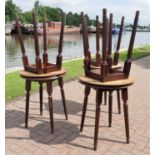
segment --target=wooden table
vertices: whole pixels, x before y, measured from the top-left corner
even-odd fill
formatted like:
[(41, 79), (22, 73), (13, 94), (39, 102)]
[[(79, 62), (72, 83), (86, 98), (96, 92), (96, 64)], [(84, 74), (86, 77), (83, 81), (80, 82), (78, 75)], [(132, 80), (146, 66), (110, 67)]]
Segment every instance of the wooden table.
[(109, 127), (111, 127), (112, 121), (112, 92), (115, 90), (121, 90), (123, 103), (124, 111), (125, 128), (126, 134), (126, 142), (129, 143), (129, 127), (128, 110), (128, 106), (127, 102), (128, 98), (128, 87), (134, 83), (134, 80), (131, 78), (120, 80), (113, 81), (107, 82), (102, 82), (85, 76), (81, 76), (79, 79), (79, 81), (80, 83), (85, 85), (85, 94), (83, 108), (81, 123), (80, 131), (84, 130), (83, 129), (85, 117), (87, 106), (88, 97), (90, 92), (90, 88), (92, 88), (96, 90), (96, 108), (95, 123), (94, 142), (94, 150), (98, 149), (97, 148), (98, 133), (99, 127), (100, 108), (100, 106), (102, 102), (102, 93), (106, 91), (110, 92), (109, 93)]
[(52, 82), (56, 80), (58, 80), (58, 83), (60, 87), (61, 93), (64, 109), (66, 119), (68, 119), (66, 106), (65, 95), (63, 87), (63, 77), (66, 73), (66, 70), (62, 68), (61, 70), (48, 73), (44, 74), (37, 74), (29, 72), (24, 70), (20, 71), (20, 76), (25, 79), (26, 83), (25, 82), (26, 96), (26, 101), (25, 118), (25, 128), (29, 127), (28, 126), (28, 122), (29, 106), (29, 102), (31, 86), (31, 82), (38, 82), (40, 86), (39, 90), (40, 92), (40, 115), (42, 115), (43, 97), (43, 86), (42, 88), (43, 83), (46, 83), (48, 96), (49, 108), (50, 121), (51, 129), (52, 134), (54, 131), (53, 114), (53, 109), (52, 92)]

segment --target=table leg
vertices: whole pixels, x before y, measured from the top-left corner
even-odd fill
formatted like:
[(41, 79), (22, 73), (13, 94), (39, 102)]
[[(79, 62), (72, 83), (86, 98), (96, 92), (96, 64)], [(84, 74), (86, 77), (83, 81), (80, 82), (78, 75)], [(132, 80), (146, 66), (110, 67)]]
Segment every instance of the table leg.
[(112, 91), (110, 89), (109, 94), (109, 127), (113, 126), (112, 125)]
[(49, 106), (49, 110), (50, 120), (51, 130), (52, 134), (54, 132), (54, 128), (53, 115), (53, 107), (52, 94), (52, 81), (48, 81), (46, 82), (47, 88), (48, 98)]
[(94, 150), (98, 149), (97, 148), (98, 134), (99, 126), (100, 112), (100, 106), (102, 102), (102, 90), (98, 89), (96, 92), (96, 109), (95, 120), (95, 124), (94, 139)]
[(42, 111), (43, 107), (43, 86), (42, 88), (43, 83), (41, 82), (39, 82), (40, 87), (39, 88), (40, 96), (39, 94), (40, 100), (40, 113), (41, 117), (42, 115), (43, 109)]
[(31, 85), (31, 81), (27, 80), (26, 81), (26, 86), (25, 84), (26, 94), (26, 101), (25, 114), (25, 128), (29, 127), (28, 126), (28, 122), (29, 108), (29, 101), (30, 95)]
[(60, 87), (61, 93), (63, 104), (65, 115), (67, 121), (68, 119), (67, 111), (66, 104), (65, 95), (63, 85), (63, 78), (61, 76), (58, 80), (58, 83)]
[(80, 131), (82, 132), (84, 124), (86, 111), (87, 107), (88, 99), (88, 97), (90, 93), (90, 86), (85, 86), (85, 89), (84, 94), (85, 94), (83, 106), (82, 115), (81, 122)]
[(128, 139), (130, 138), (129, 133), (129, 125), (128, 110), (128, 106), (127, 102), (128, 98), (128, 92), (127, 88), (126, 88), (122, 90), (122, 98), (124, 105), (123, 103), (124, 111), (124, 115), (125, 125), (126, 137), (126, 141), (128, 144), (130, 140)]
[(107, 91), (104, 91), (104, 105), (107, 105)]
[(118, 109), (118, 113), (121, 114), (121, 110), (120, 99), (120, 90), (117, 90), (117, 97)]

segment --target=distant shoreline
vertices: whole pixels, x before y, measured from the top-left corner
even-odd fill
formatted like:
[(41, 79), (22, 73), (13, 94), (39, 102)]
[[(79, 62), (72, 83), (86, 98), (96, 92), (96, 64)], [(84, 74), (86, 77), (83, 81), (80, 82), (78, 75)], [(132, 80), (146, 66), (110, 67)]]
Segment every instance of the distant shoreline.
[[(142, 30), (137, 30), (137, 32), (150, 32), (150, 30), (144, 30), (140, 29)], [(133, 31), (131, 30), (124, 30), (127, 31)]]

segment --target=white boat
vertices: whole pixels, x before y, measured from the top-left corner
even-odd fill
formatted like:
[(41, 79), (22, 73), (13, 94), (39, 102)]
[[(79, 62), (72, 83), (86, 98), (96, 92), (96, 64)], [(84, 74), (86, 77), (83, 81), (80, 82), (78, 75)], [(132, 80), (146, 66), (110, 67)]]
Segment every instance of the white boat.
[(10, 34), (12, 29), (12, 26), (14, 25), (10, 24), (5, 24), (5, 34)]
[(96, 31), (96, 27), (92, 25), (88, 26), (88, 32), (91, 33), (95, 33)]

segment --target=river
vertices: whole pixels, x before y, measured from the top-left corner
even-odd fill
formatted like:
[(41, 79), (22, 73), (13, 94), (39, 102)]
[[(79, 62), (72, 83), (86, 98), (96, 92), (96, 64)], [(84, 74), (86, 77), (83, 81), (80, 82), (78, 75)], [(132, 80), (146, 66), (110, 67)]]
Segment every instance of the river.
[[(5, 38), (5, 49), (6, 53), (5, 60), (6, 63), (5, 68), (8, 69), (16, 67), (22, 67), (21, 51), (20, 48), (18, 40), (17, 35), (6, 35)], [(65, 35), (64, 38), (64, 42), (63, 51), (62, 56), (63, 54), (63, 60), (71, 59), (79, 57), (83, 57), (83, 45), (82, 36), (81, 34), (79, 34), (74, 35)], [(59, 37), (57, 36), (49, 35), (47, 38), (48, 44), (48, 48), (49, 60), (51, 61), (55, 61), (57, 53)], [(25, 35), (23, 36), (26, 52), (29, 58), (30, 63), (34, 63), (35, 59), (34, 41), (33, 36), (29, 35)], [(138, 47), (142, 45), (150, 44), (150, 33), (148, 32), (137, 32), (136, 35), (134, 47)], [(125, 32), (122, 37), (121, 49), (127, 48), (129, 43), (131, 32)], [(95, 42), (95, 34), (90, 34), (89, 37), (90, 50), (92, 51), (92, 54), (95, 54), (96, 45)], [(41, 55), (43, 52), (43, 36), (39, 36), (40, 51)], [(112, 46), (113, 50), (115, 49), (118, 35), (113, 35), (113, 42)], [(100, 41), (101, 43), (101, 39), (100, 37)]]

